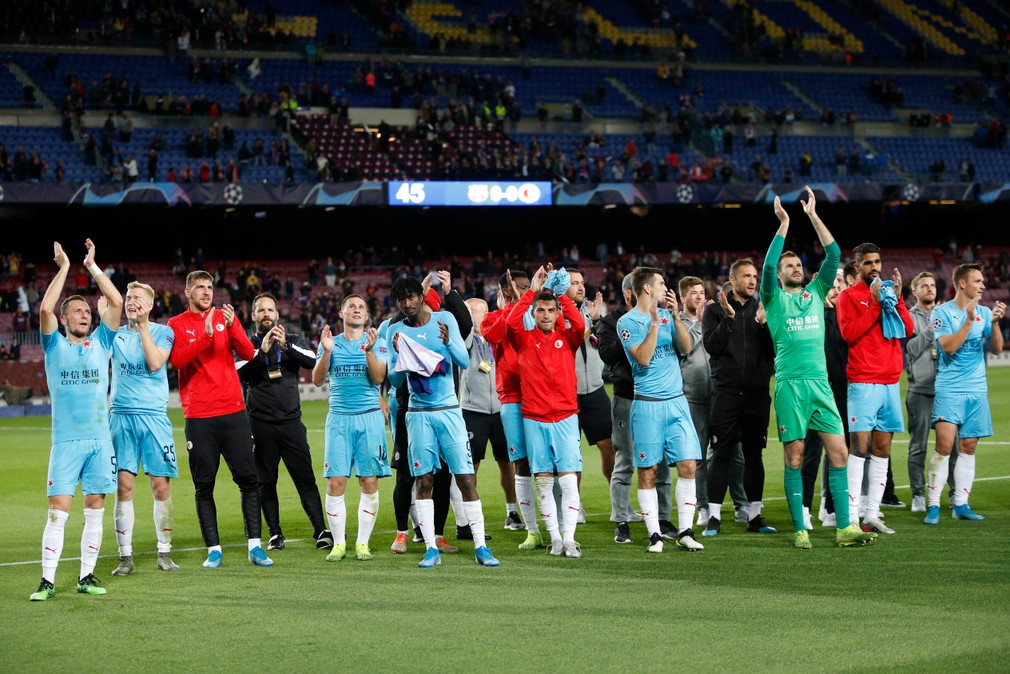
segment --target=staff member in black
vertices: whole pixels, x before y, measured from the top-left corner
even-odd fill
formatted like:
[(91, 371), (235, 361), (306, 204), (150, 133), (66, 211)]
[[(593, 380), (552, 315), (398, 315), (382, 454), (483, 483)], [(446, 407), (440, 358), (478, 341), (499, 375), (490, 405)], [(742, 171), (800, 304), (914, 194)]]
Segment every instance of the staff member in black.
[(298, 492), (302, 505), (311, 523), (317, 549), (332, 549), (334, 539), (325, 526), (320, 496), (313, 471), (310, 450), (301, 416), (298, 376), (300, 368), (311, 370), (315, 364), (314, 354), (287, 336), (284, 326), (279, 322), (276, 300), (269, 292), (255, 297), (253, 304), (253, 318), (257, 331), (251, 340), (256, 350), (251, 360), (237, 364), (239, 377), (243, 385), (247, 409), (254, 438), (261, 506), (270, 534), (267, 550), (282, 550), (285, 544), (281, 527), (277, 493), (278, 467), (282, 458)]
[(758, 279), (757, 268), (749, 258), (733, 262), (730, 269), (731, 292), (718, 294), (719, 302), (708, 307), (703, 314), (703, 341), (710, 358), (712, 391), (710, 429), (712, 462), (709, 467), (708, 490), (710, 518), (704, 536), (719, 534), (722, 502), (726, 493), (731, 459), (737, 443), (741, 445), (744, 458), (744, 488), (749, 502), (747, 531), (773, 534), (776, 530), (766, 524), (761, 514), (764, 479), (762, 452), (766, 445), (771, 403), (769, 384), (774, 368), (774, 354), (772, 342), (756, 292)]

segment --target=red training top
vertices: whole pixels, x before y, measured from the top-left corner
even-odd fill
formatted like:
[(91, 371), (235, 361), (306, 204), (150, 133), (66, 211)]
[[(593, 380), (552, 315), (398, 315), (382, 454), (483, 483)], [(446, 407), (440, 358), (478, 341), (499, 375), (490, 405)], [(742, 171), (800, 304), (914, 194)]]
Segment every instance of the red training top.
[(241, 386), (232, 353), (233, 349), (243, 360), (251, 360), (256, 352), (238, 320), (233, 321), (232, 327), (226, 328), (222, 311), (213, 309), (214, 338), (207, 336), (205, 329), (205, 315), (189, 310), (167, 321), (174, 333), (175, 343), (169, 359), (179, 372), (180, 397), (185, 418), (209, 418), (243, 411), (245, 407)]
[(574, 353), (584, 339), (585, 324), (582, 315), (571, 299), (564, 295), (557, 297), (564, 320), (559, 317), (552, 331), (546, 333), (537, 327), (526, 331), (522, 318), (533, 302), (536, 294), (530, 290), (525, 293), (506, 319), (508, 339), (517, 352), (522, 396), (522, 417), (542, 422), (556, 422), (578, 413), (577, 394), (577, 382)]
[[(841, 292), (836, 303), (836, 313), (839, 329), (849, 348), (846, 371), (848, 383), (893, 384), (898, 382), (903, 368), (903, 353), (901, 339), (885, 339), (881, 321), (881, 304), (873, 299), (870, 288), (866, 283), (861, 281)], [(914, 323), (904, 302), (899, 298), (897, 309), (905, 327), (906, 335), (910, 337), (914, 332)]]
[(517, 304), (509, 304), (506, 308), (487, 313), (481, 323), (481, 333), (490, 346), (495, 360), (496, 382), (496, 388), (499, 400), (502, 404), (517, 403), (521, 402), (521, 386), (520, 382), (518, 356), (513, 345), (508, 340), (506, 334), (506, 320)]

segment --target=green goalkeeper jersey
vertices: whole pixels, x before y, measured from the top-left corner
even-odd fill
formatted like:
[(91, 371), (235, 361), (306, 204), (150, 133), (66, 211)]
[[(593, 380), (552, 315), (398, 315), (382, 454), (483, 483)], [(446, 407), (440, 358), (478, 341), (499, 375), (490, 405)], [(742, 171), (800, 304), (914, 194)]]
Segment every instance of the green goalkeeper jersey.
[(816, 279), (798, 292), (789, 293), (778, 286), (777, 265), (784, 246), (785, 238), (776, 234), (769, 248), (763, 264), (760, 295), (766, 314), (775, 349), (775, 381), (827, 379), (825, 348), (824, 300), (834, 281), (840, 259), (840, 249), (835, 241), (825, 248), (825, 256)]

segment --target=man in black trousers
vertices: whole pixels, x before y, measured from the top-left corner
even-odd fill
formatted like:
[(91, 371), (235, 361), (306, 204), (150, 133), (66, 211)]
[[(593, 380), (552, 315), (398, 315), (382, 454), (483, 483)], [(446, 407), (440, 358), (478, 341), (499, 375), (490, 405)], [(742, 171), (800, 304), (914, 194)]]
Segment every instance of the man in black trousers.
[(287, 335), (284, 326), (280, 323), (275, 296), (264, 292), (255, 298), (253, 304), (253, 318), (257, 331), (251, 340), (256, 352), (253, 358), (238, 365), (238, 373), (244, 389), (247, 409), (254, 438), (261, 507), (269, 529), (268, 550), (281, 550), (286, 546), (280, 520), (277, 492), (278, 468), (282, 458), (296, 487), (303, 507), (311, 523), (317, 549), (332, 549), (334, 539), (326, 527), (305, 428), (302, 422), (298, 385), (300, 368), (311, 370), (315, 364), (315, 355)]

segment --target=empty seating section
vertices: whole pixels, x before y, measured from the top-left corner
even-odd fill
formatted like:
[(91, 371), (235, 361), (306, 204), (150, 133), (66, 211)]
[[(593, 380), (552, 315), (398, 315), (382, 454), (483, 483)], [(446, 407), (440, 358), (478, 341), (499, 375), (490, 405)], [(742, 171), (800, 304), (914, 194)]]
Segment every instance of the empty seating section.
[[(362, 50), (379, 47), (379, 37), (369, 23), (356, 13), (346, 3), (315, 0), (283, 0), (275, 2), (277, 13), (276, 23), (278, 29), (284, 29), (303, 42), (317, 42), (322, 44), (331, 32), (340, 37), (345, 31), (349, 34), (353, 48)], [(249, 10), (259, 14), (265, 13), (268, 0), (252, 0), (245, 3)]]
[(929, 167), (938, 160), (943, 160), (946, 165), (944, 180), (948, 182), (957, 182), (959, 178), (959, 163), (965, 159), (970, 159), (976, 166), (976, 181), (1002, 183), (1010, 180), (1010, 161), (1005, 150), (979, 150), (969, 139), (959, 138), (930, 138), (928, 143), (918, 138), (896, 137), (871, 137), (866, 139), (883, 152), (887, 152), (898, 161), (906, 172), (918, 180), (927, 180), (930, 176)]
[[(0, 65), (0, 108), (21, 108), (28, 107), (25, 102), (23, 86), (4, 65)], [(39, 107), (37, 103), (30, 107)]]

